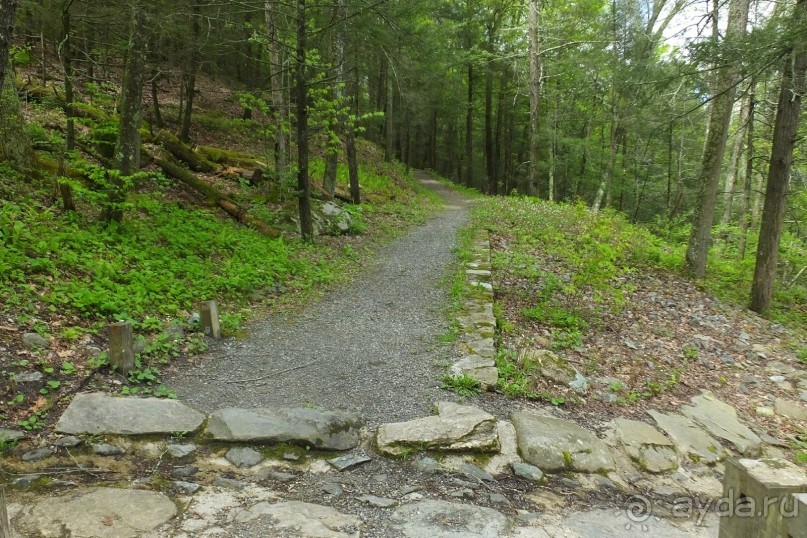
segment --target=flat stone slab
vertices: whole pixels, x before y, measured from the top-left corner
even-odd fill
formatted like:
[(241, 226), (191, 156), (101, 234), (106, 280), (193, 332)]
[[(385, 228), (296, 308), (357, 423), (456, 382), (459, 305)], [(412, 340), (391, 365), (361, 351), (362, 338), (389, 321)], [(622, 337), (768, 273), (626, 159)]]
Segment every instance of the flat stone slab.
[(802, 421), (807, 420), (807, 406), (799, 402), (788, 400), (781, 398), (777, 398), (775, 401), (775, 412), (786, 417)]
[(503, 514), (491, 508), (434, 500), (422, 501), (397, 507), (391, 517), (390, 527), (406, 538), (497, 538), (508, 535), (511, 525), (507, 517)]
[(679, 465), (673, 442), (655, 428), (648, 424), (643, 422), (621, 418), (617, 418), (613, 422), (614, 430), (626, 452), (641, 468), (653, 473), (660, 473), (675, 470)]
[(484, 358), (477, 355), (469, 355), (464, 357), (452, 365), (450, 369), (451, 374), (457, 376), (468, 375), (477, 380), (480, 384), (482, 389), (485, 390), (494, 387), (498, 384), (498, 372), (493, 358)]
[(259, 518), (264, 519), (271, 519), (273, 528), (277, 530), (276, 536), (293, 536), (297, 538), (360, 538), (361, 532), (362, 520), (356, 516), (344, 514), (330, 507), (297, 501), (277, 502), (279, 503), (262, 502), (238, 513), (235, 519), (239, 523), (252, 521)]
[(117, 397), (104, 393), (84, 393), (76, 395), (56, 425), (56, 431), (71, 434), (95, 434), (140, 435), (165, 434), (181, 432), (194, 433), (199, 429), (205, 419), (204, 415), (175, 400), (154, 398), (124, 397)]
[(593, 433), (568, 420), (545, 416), (526, 410), (513, 413), (512, 421), (516, 429), (519, 451), (524, 460), (546, 472), (557, 472), (567, 470), (588, 473), (594, 473), (612, 471), (617, 467), (607, 446)]
[(24, 432), (15, 430), (0, 428), (0, 442), (12, 442), (20, 440), (26, 436)]
[(32, 505), (26, 507), (14, 517), (12, 524), (19, 536), (39, 536), (43, 538), (60, 538), (66, 536), (73, 538), (136, 538), (147, 532), (153, 531), (176, 516), (178, 508), (170, 498), (159, 492), (110, 488), (91, 488), (59, 493), (58, 497), (42, 498)]
[(668, 435), (675, 445), (678, 452), (692, 461), (713, 464), (724, 459), (725, 455), (723, 448), (720, 444), (691, 420), (691, 419), (675, 413), (667, 414), (652, 410), (648, 412), (662, 430)]
[(645, 516), (628, 516), (627, 510), (602, 509), (575, 513), (567, 517), (563, 524), (567, 530), (575, 534), (563, 534), (563, 536), (578, 536), (588, 538), (609, 538), (636, 537), (672, 538), (717, 537), (716, 518), (708, 518), (703, 527), (698, 527), (685, 519), (680, 522), (687, 524), (685, 528), (678, 528), (668, 521), (649, 514)]
[(736, 410), (731, 406), (719, 400), (711, 393), (707, 391), (702, 394), (691, 398), (691, 404), (682, 408), (683, 414), (697, 421), (713, 435), (730, 443), (743, 455), (757, 455), (762, 447), (762, 440), (752, 431), (738, 420)]
[(422, 450), (471, 451), (487, 452), (498, 451), (500, 447), (496, 417), (476, 407), (464, 406), (450, 402), (439, 402), (437, 405), (438, 415), (413, 420), (407, 422), (383, 424), (378, 429), (376, 440), (379, 451), (391, 455), (400, 455), (410, 448)]
[(328, 450), (349, 450), (359, 444), (359, 430), (363, 421), (358, 415), (342, 412), (327, 412), (305, 408), (246, 409), (229, 408), (216, 411), (209, 416), (206, 433), (216, 441), (245, 442), (274, 444), (286, 442), (310, 446), (314, 448)]

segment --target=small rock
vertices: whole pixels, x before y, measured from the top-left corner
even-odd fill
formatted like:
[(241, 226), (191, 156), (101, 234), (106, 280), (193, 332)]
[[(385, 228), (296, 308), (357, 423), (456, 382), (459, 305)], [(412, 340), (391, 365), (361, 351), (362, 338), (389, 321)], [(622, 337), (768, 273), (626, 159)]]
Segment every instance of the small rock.
[(327, 460), (329, 464), (339, 471), (343, 471), (355, 466), (372, 461), (372, 458), (362, 455), (353, 455), (351, 454)]
[(343, 489), (340, 485), (336, 483), (331, 482), (322, 485), (320, 489), (323, 492), (329, 495), (335, 496), (339, 496), (343, 494)]
[(283, 483), (292, 481), (296, 478), (295, 474), (277, 471), (270, 471), (266, 473), (266, 478), (274, 480)]
[(581, 488), (581, 483), (577, 480), (564, 477), (560, 479), (560, 484), (564, 487), (574, 490)]
[(171, 471), (171, 476), (176, 479), (189, 478), (199, 472), (199, 468), (195, 466), (185, 466), (176, 468)]
[(409, 495), (409, 494), (421, 491), (423, 488), (420, 486), (408, 486), (401, 489), (401, 494), (402, 496)]
[(598, 475), (593, 475), (593, 480), (596, 485), (601, 488), (612, 491), (616, 491), (620, 489), (613, 481), (608, 478)]
[(17, 383), (35, 383), (43, 381), (44, 376), (41, 372), (35, 371), (37, 372), (30, 372), (18, 373), (14, 374), (14, 378)]
[(226, 453), (225, 458), (234, 465), (239, 468), (250, 467), (257, 465), (264, 459), (261, 453), (251, 448), (245, 447), (233, 447)]
[(15, 430), (0, 428), (0, 443), (6, 443), (18, 441), (25, 437), (25, 433), (17, 430)]
[(170, 341), (175, 342), (183, 339), (185, 335), (183, 326), (181, 322), (176, 319), (168, 324), (163, 333), (167, 336)]
[(46, 486), (51, 489), (60, 489), (78, 486), (75, 482), (57, 479), (47, 482)]
[(41, 475), (33, 474), (31, 475), (25, 475), (20, 477), (13, 480), (12, 485), (15, 488), (23, 491), (29, 489), (34, 482), (39, 479)]
[(464, 498), (471, 499), (475, 497), (474, 491), (468, 488), (460, 490), (456, 490), (449, 493), (449, 496), (457, 498)]
[(777, 398), (775, 401), (775, 411), (779, 414), (797, 420), (807, 420), (807, 407), (798, 402)]
[(757, 415), (765, 417), (772, 417), (776, 414), (773, 408), (765, 406), (758, 406), (755, 411)]
[(23, 454), (21, 458), (24, 462), (36, 462), (51, 456), (55, 453), (53, 450), (46, 447), (31, 450)]
[(743, 331), (741, 332), (740, 332), (738, 336), (738, 340), (747, 346), (750, 339), (750, 335)]
[(186, 323), (189, 325), (195, 325), (200, 323), (200, 313), (198, 312), (194, 312), (186, 318)]
[(300, 460), (301, 459), (300, 455), (297, 454), (293, 452), (287, 452), (283, 454), (283, 459), (287, 461), (293, 461), (295, 462)]
[(173, 482), (174, 487), (181, 493), (188, 495), (191, 495), (198, 491), (201, 487), (200, 485), (195, 483), (178, 480)]
[(419, 471), (426, 473), (433, 474), (441, 471), (441, 467), (439, 463), (432, 458), (423, 456), (425, 457), (420, 457), (412, 461), (411, 465)]
[(67, 448), (71, 448), (79, 446), (82, 442), (82, 440), (74, 436), (66, 436), (54, 441), (53, 445), (59, 447)]
[(744, 381), (749, 384), (757, 386), (761, 385), (761, 380), (755, 376), (749, 374), (744, 377)]
[(100, 348), (96, 346), (89, 345), (85, 347), (85, 354), (87, 358), (97, 358), (102, 352), (101, 348)]
[[(803, 401), (807, 402), (807, 391), (802, 391), (800, 394), (800, 399)], [(0, 434), (0, 438), (2, 438), (2, 434)]]
[(471, 476), (480, 480), (491, 482), (496, 482), (495, 478), (489, 473), (472, 464), (464, 464), (459, 467), (459, 471), (469, 476)]
[(197, 446), (193, 444), (172, 444), (167, 447), (167, 451), (169, 455), (175, 458), (180, 459), (191, 455), (197, 450)]
[(638, 345), (634, 342), (628, 338), (624, 338), (626, 339), (623, 339), (623, 344), (630, 349), (634, 350), (638, 350)]
[(495, 493), (491, 493), (490, 495), (489, 493), (489, 500), (491, 503), (498, 504), (509, 504), (509, 500), (503, 495)]
[(384, 483), (388, 481), (390, 477), (386, 474), (377, 474), (372, 476), (372, 480), (375, 482), (380, 483)]
[(92, 449), (95, 454), (103, 456), (117, 456), (125, 454), (125, 449), (117, 446), (105, 443), (97, 443), (92, 445)]
[(22, 341), (24, 346), (29, 349), (47, 349), (50, 345), (50, 339), (42, 336), (36, 333), (25, 333), (22, 337)]
[(770, 376), (770, 380), (775, 383), (783, 383), (787, 380), (784, 376), (778, 375), (773, 375), (775, 376)]
[(238, 480), (221, 477), (217, 477), (212, 484), (214, 486), (237, 491), (240, 491), (246, 488), (247, 483)]
[(477, 480), (474, 482), (472, 482), (456, 478), (455, 478), (450, 481), (450, 484), (457, 486), (461, 488), (473, 489), (474, 490), (480, 487), (481, 483), (481, 480)]
[(392, 499), (379, 497), (372, 495), (363, 495), (357, 499), (377, 508), (391, 508), (397, 506), (398, 502)]
[(532, 465), (521, 462), (513, 462), (511, 466), (515, 475), (537, 483), (543, 482), (544, 474), (539, 468)]

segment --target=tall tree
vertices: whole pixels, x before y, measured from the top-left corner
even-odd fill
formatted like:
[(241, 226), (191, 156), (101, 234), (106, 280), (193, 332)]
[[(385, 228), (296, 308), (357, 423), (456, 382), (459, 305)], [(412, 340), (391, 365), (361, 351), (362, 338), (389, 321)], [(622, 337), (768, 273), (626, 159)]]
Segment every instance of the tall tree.
[(539, 139), (539, 108), (541, 77), (539, 62), (540, 51), (539, 24), (539, 0), (529, 0), (529, 91), (530, 95), (529, 106), (529, 168), (527, 182), (527, 194), (534, 196), (539, 196), (538, 187)]
[(309, 140), (308, 117), (309, 112), (308, 95), (307, 64), (307, 54), (308, 40), (306, 0), (297, 0), (296, 11), (297, 40), (296, 45), (296, 77), (295, 86), (297, 105), (297, 134), (298, 164), (297, 181), (301, 235), (304, 241), (313, 241), (313, 227), (310, 198), (311, 192), (309, 173)]
[(0, 88), (4, 87), (3, 83), (9, 66), (9, 49), (12, 43), (14, 28), (15, 17), (17, 8), (17, 0), (0, 0)]
[[(805, 81), (807, 69), (807, 40), (796, 31), (793, 44), (785, 59), (775, 121), (767, 185), (757, 252), (755, 270), (751, 294), (750, 308), (761, 314), (766, 314), (770, 310), (773, 285), (777, 272), (778, 255), (786, 206), (787, 189), (793, 160), (793, 153), (796, 142), (803, 94), (807, 88)], [(805, 28), (807, 23), (807, 0), (798, 0), (793, 15), (796, 28)]]
[(282, 44), (279, 34), (279, 14), (282, 3), (278, 0), (264, 0), (264, 11), (268, 43), (270, 71), (270, 89), (273, 115), (275, 120), (274, 131), (275, 158), (277, 173), (281, 176), (287, 174), (290, 160), (289, 155), (288, 114), (284, 96), (283, 73), (283, 67), (281, 51)]
[[(727, 50), (727, 59), (718, 70), (709, 117), (709, 122), (698, 181), (699, 189), (693, 219), (692, 229), (689, 239), (685, 259), (685, 268), (697, 278), (705, 278), (708, 253), (711, 241), (711, 229), (714, 221), (717, 191), (719, 184), (739, 72), (739, 59), (732, 59)], [(726, 34), (724, 45), (733, 46), (746, 32), (750, 0), (732, 0), (730, 4)]]

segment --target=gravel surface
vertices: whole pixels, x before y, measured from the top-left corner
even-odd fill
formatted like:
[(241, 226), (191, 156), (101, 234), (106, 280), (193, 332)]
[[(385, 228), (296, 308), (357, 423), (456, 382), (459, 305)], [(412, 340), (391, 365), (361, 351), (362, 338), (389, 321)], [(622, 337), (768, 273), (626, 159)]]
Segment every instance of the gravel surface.
[(181, 370), (166, 381), (180, 400), (205, 413), (224, 407), (316, 406), (331, 410), (357, 411), (372, 426), (385, 422), (408, 420), (429, 414), (429, 407), (436, 401), (454, 399), (454, 394), (440, 389), (440, 380), (448, 360), (455, 356), (450, 346), (438, 345), (437, 337), (449, 327), (442, 313), (449, 299), (442, 279), (451, 267), (457, 230), (466, 222), (469, 200), (422, 173), (415, 173), (418, 180), (445, 198), (445, 209), (429, 221), (383, 249), (374, 264), (345, 288), (327, 295), (301, 315), (290, 317), (272, 317), (253, 325), (249, 337), (243, 340), (231, 340), (214, 345), (198, 367)]

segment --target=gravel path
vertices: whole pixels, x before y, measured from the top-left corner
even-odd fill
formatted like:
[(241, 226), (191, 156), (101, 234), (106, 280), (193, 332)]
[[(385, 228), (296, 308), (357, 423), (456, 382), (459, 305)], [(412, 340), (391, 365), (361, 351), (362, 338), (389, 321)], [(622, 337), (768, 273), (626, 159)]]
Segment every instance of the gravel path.
[[(442, 313), (449, 297), (441, 282), (452, 262), (457, 230), (467, 221), (468, 200), (421, 172), (415, 172), (417, 180), (442, 195), (446, 203), (445, 209), (429, 221), (382, 250), (376, 262), (344, 289), (327, 295), (304, 314), (292, 317), (272, 317), (252, 326), (249, 338), (216, 344), (196, 368), (185, 369), (166, 381), (184, 403), (206, 412), (225, 407), (317, 406), (331, 410), (357, 411), (371, 425), (393, 421), (407, 420), (429, 414), (429, 408), (435, 401), (453, 399), (453, 394), (439, 388), (446, 361), (452, 357), (451, 346), (440, 346), (435, 338), (449, 327)], [(232, 382), (260, 378), (275, 372), (283, 372), (258, 381)]]

